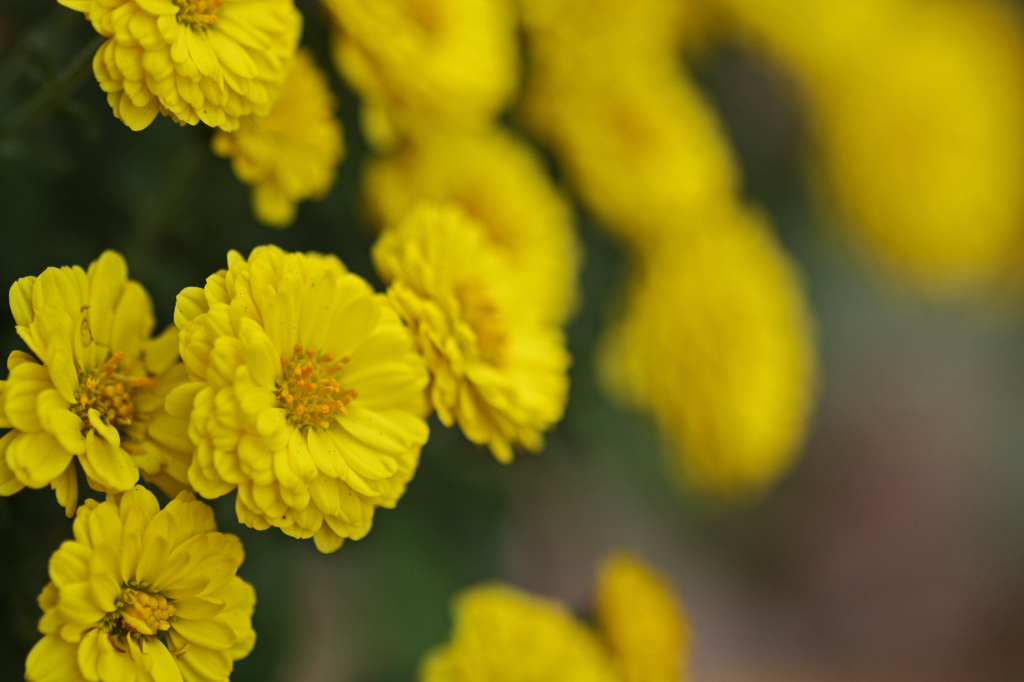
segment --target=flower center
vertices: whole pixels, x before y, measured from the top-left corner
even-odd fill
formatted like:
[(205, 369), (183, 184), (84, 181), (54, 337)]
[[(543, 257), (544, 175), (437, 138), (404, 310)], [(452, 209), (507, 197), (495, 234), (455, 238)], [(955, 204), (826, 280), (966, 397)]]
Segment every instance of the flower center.
[(154, 387), (157, 383), (154, 378), (145, 376), (129, 377), (118, 372), (118, 365), (124, 358), (123, 351), (116, 351), (108, 359), (105, 364), (96, 371), (81, 375), (80, 380), (77, 401), (72, 407), (72, 411), (83, 420), (83, 433), (89, 429), (88, 415), (89, 409), (97, 409), (103, 421), (118, 429), (122, 436), (135, 419), (144, 417), (135, 407), (133, 396), (141, 390)]
[(170, 628), (169, 620), (175, 615), (175, 606), (162, 595), (148, 593), (131, 587), (125, 586), (121, 595), (115, 602), (117, 610), (104, 617), (103, 629), (112, 637), (124, 638), (129, 636), (150, 637)]
[(296, 345), (291, 357), (281, 356), (283, 375), (277, 386), (276, 397), (288, 412), (288, 419), (294, 425), (301, 428), (315, 427), (322, 428), (329, 426), (331, 415), (347, 412), (346, 405), (358, 396), (355, 389), (343, 389), (334, 377), (350, 360), (346, 357), (336, 361), (331, 354), (317, 355), (314, 349)]
[(473, 330), (476, 336), (481, 358), (493, 364), (498, 364), (502, 360), (507, 340), (507, 331), (503, 322), (500, 309), (485, 286), (480, 281), (464, 282), (457, 287), (456, 293), (462, 309), (462, 316)]
[(217, 13), (223, 4), (224, 0), (173, 0), (179, 9), (177, 17), (180, 23), (195, 25), (212, 25), (218, 21)]

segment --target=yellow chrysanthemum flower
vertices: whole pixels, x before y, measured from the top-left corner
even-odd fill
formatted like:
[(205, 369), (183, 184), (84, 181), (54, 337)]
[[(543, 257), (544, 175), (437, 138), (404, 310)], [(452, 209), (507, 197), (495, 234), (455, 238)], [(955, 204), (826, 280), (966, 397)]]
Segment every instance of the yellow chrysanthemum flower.
[(838, 2), (718, 0), (731, 8), (746, 32), (775, 56), (803, 88), (829, 188), (846, 214), (849, 235), (893, 272), (908, 278), (925, 292), (951, 298), (1005, 286), (1007, 273), (1016, 269), (1024, 236), (1024, 98), (1024, 21), (1018, 8), (1002, 2), (933, 0), (843, 0)]
[[(738, 189), (738, 166), (716, 116), (693, 82), (676, 68), (663, 68), (633, 60), (611, 65), (604, 61), (554, 55), (555, 64), (538, 62), (528, 78), (522, 106), (526, 124), (556, 155), (581, 199), (603, 222), (605, 226), (626, 237), (649, 239), (680, 223), (679, 216), (701, 215), (712, 207), (733, 203)], [(569, 59), (569, 68), (557, 60)]]
[(323, 0), (337, 23), (332, 47), (337, 68), (363, 99), (363, 131), (374, 147), (389, 148), (421, 127), (458, 129), (486, 127), (513, 96), (518, 79), (518, 54), (514, 13), (509, 0), (401, 0), (386, 2), (375, 0)]
[(206, 498), (219, 497), (237, 488), (236, 509), (240, 521), (259, 530), (276, 527), (294, 538), (313, 538), (321, 552), (335, 551), (346, 538), (359, 539), (369, 531), (376, 506), (394, 507), (413, 474), (429, 431), (424, 420), (427, 373), (409, 334), (386, 300), (332, 256), (284, 252), (273, 245), (255, 248), (247, 259), (233, 251), (228, 254), (228, 268), (208, 277), (205, 288), (185, 288), (178, 297), (174, 320), (181, 331), (180, 352), (192, 379), (168, 396), (168, 410), (189, 419), (189, 435), (197, 448), (188, 475), (194, 489)]
[(99, 34), (108, 38), (97, 51), (93, 61), (94, 73), (116, 117), (133, 130), (144, 129), (162, 112), (181, 124), (195, 125), (200, 122), (229, 131), (236, 129), (242, 116), (267, 114), (276, 98), (296, 50), (301, 29), (301, 17), (291, 0), (59, 0), (63, 5), (84, 13)]
[(688, 657), (691, 634), (681, 607), (665, 580), (639, 559), (629, 553), (617, 552), (606, 558), (600, 570), (595, 601), (597, 622), (622, 682), (680, 682)]
[(38, 627), (43, 637), (28, 654), (25, 678), (30, 682), (161, 682), (166, 681), (227, 682), (235, 661), (249, 654), (256, 638), (250, 622), (256, 600), (253, 587), (235, 575), (245, 553), (237, 536), (217, 532), (211, 508), (184, 491), (161, 510), (154, 494), (140, 486), (100, 503), (90, 499), (79, 509), (73, 527), (74, 539), (65, 541), (49, 560), (50, 581), (38, 598), (43, 614)]
[(220, 156), (230, 158), (236, 177), (253, 186), (252, 209), (258, 220), (275, 227), (286, 227), (294, 221), (298, 202), (310, 198), (323, 198), (334, 184), (335, 170), (344, 153), (344, 143), (341, 123), (335, 116), (336, 105), (324, 74), (320, 72), (308, 50), (299, 49), (280, 97), (269, 114), (265, 117), (251, 116), (242, 119), (238, 130), (232, 132), (218, 131), (211, 140), (212, 150)]
[(773, 482), (788, 468), (802, 444), (814, 394), (816, 359), (810, 317), (797, 272), (762, 220), (753, 213), (727, 213), (677, 242), (667, 242), (643, 254), (642, 269), (631, 286), (623, 315), (606, 337), (599, 364), (609, 393), (650, 412), (675, 445), (681, 470), (705, 489), (729, 496), (758, 491)]
[(25, 486), (39, 488), (50, 485), (70, 518), (78, 504), (78, 479), (73, 460), (77, 458), (91, 487), (102, 492), (128, 491), (138, 480), (140, 471), (170, 494), (181, 490), (192, 449), (183, 423), (164, 412), (164, 397), (187, 377), (177, 355), (177, 332), (172, 328), (151, 339), (155, 322), (148, 294), (139, 283), (128, 279), (127, 265), (121, 255), (107, 250), (85, 270), (79, 267), (49, 268), (39, 276), (20, 278), (10, 289), (10, 303), (18, 334), (34, 354), (14, 350), (8, 360), (9, 377), (0, 384), (0, 427), (11, 429), (0, 440), (0, 495), (11, 495)]
[(897, 17), (906, 15), (903, 21), (913, 21), (911, 0), (715, 0), (701, 0), (707, 7), (723, 15), (726, 29), (759, 51), (765, 51), (786, 66), (790, 74), (802, 81), (806, 78), (826, 80), (834, 78), (837, 67), (843, 69), (875, 61), (873, 51), (879, 47), (878, 41), (887, 39), (878, 32), (881, 26), (892, 26), (900, 21)]
[(496, 127), (483, 134), (431, 134), (416, 139), (399, 152), (371, 163), (365, 175), (366, 192), (371, 210), (381, 225), (394, 225), (419, 200), (456, 203), (479, 222), (493, 242), (508, 255), (516, 268), (528, 273), (527, 277), (546, 282), (532, 303), (549, 312), (550, 320), (563, 321), (575, 303), (579, 257), (579, 246), (573, 227), (571, 208), (553, 185), (541, 160), (524, 141)]
[(948, 297), (1001, 287), (1008, 270), (1017, 267), (1024, 238), (1024, 111), (1024, 28), (1019, 17), (982, 2), (968, 3), (933, 0), (922, 3), (914, 18), (878, 46), (862, 69), (845, 71), (846, 78), (823, 87), (820, 96), (822, 157), (835, 195), (851, 219), (851, 234), (894, 271), (907, 275), (927, 292)]
[(569, 357), (560, 327), (547, 321), (534, 305), (535, 293), (548, 282), (526, 279), (488, 239), (483, 228), (454, 206), (422, 205), (414, 209), (403, 222), (385, 231), (373, 249), (374, 262), (382, 277), (389, 282), (388, 296), (414, 335), (431, 373), (430, 399), (442, 423), (449, 427), (457, 421), (469, 440), (488, 445), (499, 462), (511, 462), (515, 445), (536, 451), (543, 447), (543, 433), (561, 418), (567, 395)]
[(619, 682), (608, 658), (593, 633), (557, 603), (525, 593), (509, 586), (494, 584), (471, 588), (459, 596), (453, 607), (454, 627), (449, 643), (430, 653), (421, 663), (419, 682), (476, 682), (483, 679), (492, 682)]
[(575, 61), (578, 67), (587, 62), (591, 70), (600, 62), (627, 60), (632, 64), (658, 62), (668, 63), (677, 61), (683, 30), (682, 23), (698, 13), (697, 2), (693, 0), (633, 0), (629, 2), (618, 0), (519, 0), (522, 10), (522, 22), (531, 46), (531, 54), (543, 62), (541, 69), (552, 65), (553, 60), (567, 66), (569, 61)]

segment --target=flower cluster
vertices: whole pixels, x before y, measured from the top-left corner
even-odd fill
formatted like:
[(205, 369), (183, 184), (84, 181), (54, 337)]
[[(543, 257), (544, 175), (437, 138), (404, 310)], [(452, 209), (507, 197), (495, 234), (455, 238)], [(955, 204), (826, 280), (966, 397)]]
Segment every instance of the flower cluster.
[(575, 619), (561, 604), (502, 584), (489, 584), (471, 588), (459, 596), (453, 607), (454, 627), (449, 642), (428, 654), (420, 665), (419, 682), (469, 682), (482, 679), (504, 682), (527, 680), (538, 682), (670, 682), (680, 679), (688, 649), (689, 632), (681, 608), (663, 579), (637, 558), (625, 553), (612, 553), (601, 568), (596, 604), (598, 632)]
[(786, 470), (803, 442), (814, 390), (816, 352), (803, 293), (791, 264), (760, 219), (740, 199), (740, 170), (716, 117), (692, 77), (678, 65), (677, 53), (683, 38), (677, 27), (679, 4), (650, 0), (634, 3), (529, 0), (524, 3), (524, 25), (532, 59), (521, 107), (526, 122), (555, 152), (582, 199), (610, 230), (627, 242), (633, 255), (626, 299), (604, 345), (600, 364), (608, 394), (647, 413), (668, 437), (673, 457), (689, 480), (713, 492), (729, 496), (764, 489)]

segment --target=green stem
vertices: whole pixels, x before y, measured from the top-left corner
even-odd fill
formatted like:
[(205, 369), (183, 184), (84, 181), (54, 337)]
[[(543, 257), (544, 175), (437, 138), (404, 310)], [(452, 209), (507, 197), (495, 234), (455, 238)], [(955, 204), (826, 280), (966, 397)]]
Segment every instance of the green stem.
[(82, 83), (90, 71), (93, 57), (96, 51), (105, 40), (104, 36), (96, 36), (58, 73), (55, 79), (47, 83), (33, 96), (6, 118), (0, 126), (0, 139), (15, 136), (31, 125), (40, 121), (63, 103)]

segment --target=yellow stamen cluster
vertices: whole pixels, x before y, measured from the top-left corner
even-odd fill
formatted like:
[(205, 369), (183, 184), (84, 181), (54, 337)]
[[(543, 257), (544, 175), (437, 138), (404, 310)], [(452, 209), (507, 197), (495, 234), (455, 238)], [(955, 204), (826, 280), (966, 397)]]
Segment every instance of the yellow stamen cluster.
[(80, 380), (77, 402), (71, 410), (83, 420), (83, 431), (89, 428), (88, 415), (89, 409), (96, 409), (105, 422), (121, 430), (131, 425), (134, 419), (145, 418), (136, 408), (132, 397), (133, 393), (145, 388), (153, 388), (156, 384), (156, 380), (148, 376), (128, 377), (118, 373), (118, 365), (125, 355), (122, 351), (116, 351), (97, 372), (83, 375)]
[(223, 0), (175, 0), (175, 4), (180, 8), (177, 16), (179, 23), (190, 24), (205, 24), (210, 25), (215, 24), (218, 20), (217, 13), (223, 4)]
[(347, 356), (336, 361), (332, 354), (317, 355), (314, 349), (296, 345), (292, 357), (281, 356), (283, 374), (276, 396), (282, 405), (288, 410), (290, 422), (300, 428), (316, 427), (323, 428), (328, 426), (333, 415), (347, 412), (346, 405), (358, 396), (355, 389), (343, 390), (333, 375), (341, 370), (349, 360)]
[(502, 320), (501, 311), (484, 285), (476, 280), (457, 286), (457, 296), (462, 308), (462, 315), (476, 335), (481, 357), (488, 362), (499, 364), (502, 358), (508, 335)]
[(175, 606), (161, 595), (149, 593), (125, 586), (119, 599), (115, 601), (117, 609), (104, 620), (104, 628), (112, 637), (139, 636), (153, 636), (170, 629), (169, 619), (175, 615)]

